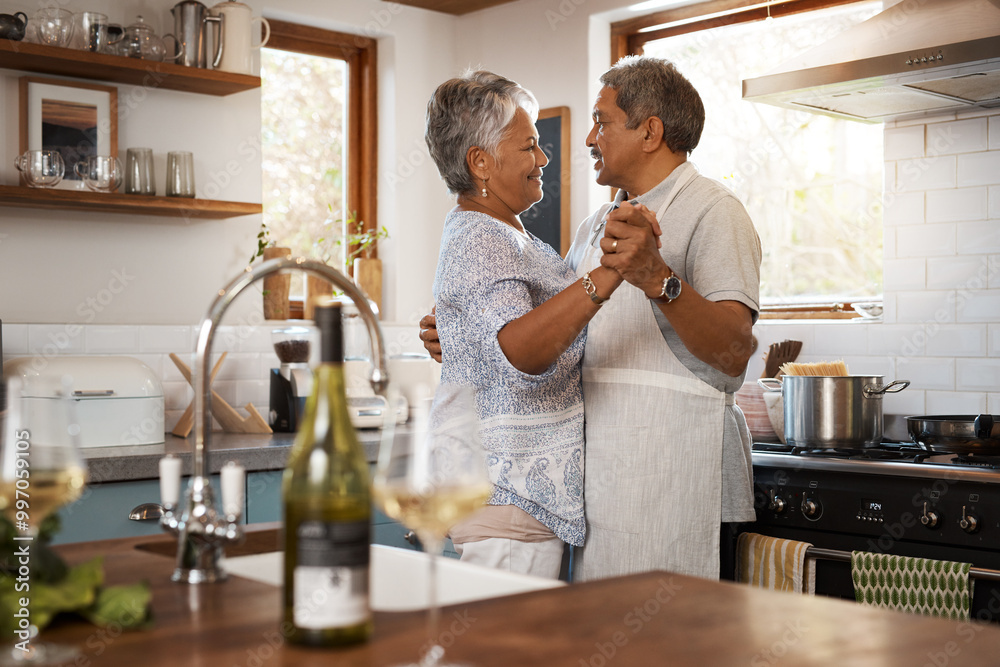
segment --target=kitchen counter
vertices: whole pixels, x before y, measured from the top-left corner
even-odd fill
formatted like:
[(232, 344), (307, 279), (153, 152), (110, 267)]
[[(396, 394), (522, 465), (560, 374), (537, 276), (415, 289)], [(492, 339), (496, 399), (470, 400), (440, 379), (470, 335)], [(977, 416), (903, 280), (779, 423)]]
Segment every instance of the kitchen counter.
[[(166, 454), (175, 454), (184, 460), (183, 474), (190, 475), (194, 438), (193, 433), (187, 438), (179, 438), (167, 432), (164, 444), (83, 448), (82, 452), (87, 463), (90, 483), (116, 482), (159, 478), (158, 461)], [(227, 461), (233, 460), (241, 464), (248, 472), (283, 469), (296, 433), (246, 434), (214, 432), (210, 436), (207, 460), (210, 473), (217, 473)], [(381, 429), (358, 429), (357, 433), (369, 463), (376, 460), (381, 434)], [(407, 425), (398, 425), (395, 430), (395, 437), (407, 436), (412, 432)]]
[[(653, 572), (446, 607), (442, 614), (442, 642), (449, 644), (449, 657), (481, 667), (574, 667), (680, 665), (975, 665), (994, 664), (1000, 652), (1000, 627), (882, 611), (834, 599), (765, 591), (731, 583), (710, 581), (663, 572)], [(44, 639), (77, 644), (84, 653), (75, 664), (113, 667), (199, 665), (382, 666), (413, 659), (424, 640), (425, 618), (422, 612), (375, 613), (375, 637), (365, 645), (339, 650), (304, 649), (287, 645), (280, 631), (280, 588), (237, 577), (220, 584), (193, 586), (170, 583), (175, 542), (165, 536), (64, 545), (58, 549), (72, 563), (103, 553), (108, 584), (149, 580), (153, 594), (153, 627), (145, 631), (123, 633), (78, 622), (59, 623), (42, 634)], [(229, 555), (275, 550), (278, 530), (274, 524), (251, 532), (246, 543)]]

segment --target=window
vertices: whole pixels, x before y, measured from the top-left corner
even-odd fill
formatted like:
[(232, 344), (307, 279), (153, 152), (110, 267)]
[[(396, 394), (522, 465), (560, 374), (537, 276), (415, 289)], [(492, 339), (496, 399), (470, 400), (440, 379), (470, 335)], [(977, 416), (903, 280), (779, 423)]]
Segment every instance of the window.
[[(725, 2), (711, 2), (660, 13), (613, 27), (613, 41), (620, 51), (660, 56), (674, 62), (699, 91), (706, 106), (706, 124), (701, 142), (690, 158), (702, 172), (728, 185), (744, 203), (757, 228), (762, 242), (761, 294), (764, 311), (817, 311), (844, 310), (844, 304), (882, 299), (882, 245), (883, 127), (743, 101), (741, 80), (763, 75), (812, 45), (827, 41), (848, 27), (869, 18), (881, 9), (881, 2), (796, 2), (781, 3), (782, 15), (773, 14), (780, 6), (759, 7), (732, 14), (714, 15)], [(818, 4), (835, 5), (809, 12)]]
[[(264, 223), (269, 227), (272, 242), (292, 248), (293, 254), (315, 257), (343, 270), (345, 248), (337, 242), (344, 237), (344, 221), (357, 220), (359, 226), (349, 231), (376, 230), (376, 43), (372, 39), (270, 19), (271, 37), (261, 56), (262, 98), (262, 152)], [(293, 274), (292, 295), (304, 293), (302, 274)], [(293, 303), (293, 317), (301, 317), (301, 302)]]

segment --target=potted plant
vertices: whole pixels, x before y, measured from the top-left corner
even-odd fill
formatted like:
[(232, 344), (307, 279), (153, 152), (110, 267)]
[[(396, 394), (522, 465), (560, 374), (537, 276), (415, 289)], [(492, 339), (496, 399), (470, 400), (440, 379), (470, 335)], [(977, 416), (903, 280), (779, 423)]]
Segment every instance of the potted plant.
[[(381, 260), (372, 257), (377, 248), (378, 239), (388, 238), (388, 231), (384, 226), (378, 230), (365, 230), (363, 221), (357, 219), (356, 213), (351, 213), (346, 221), (332, 214), (324, 223), (324, 227), (328, 229), (328, 233), (316, 239), (313, 244), (315, 257), (328, 264), (332, 262), (340, 249), (345, 248), (343, 272), (348, 275), (353, 275), (355, 282), (381, 310)], [(309, 276), (307, 282), (307, 294), (304, 306), (304, 315), (307, 319), (311, 318), (315, 303), (333, 295), (332, 286), (324, 280)]]

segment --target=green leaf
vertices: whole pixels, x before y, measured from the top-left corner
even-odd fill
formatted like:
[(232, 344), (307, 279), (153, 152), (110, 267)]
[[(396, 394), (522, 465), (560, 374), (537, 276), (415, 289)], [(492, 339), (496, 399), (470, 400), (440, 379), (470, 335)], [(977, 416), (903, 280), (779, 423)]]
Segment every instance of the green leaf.
[(126, 629), (143, 627), (149, 620), (149, 607), (151, 600), (151, 591), (147, 581), (134, 584), (108, 587), (100, 589), (93, 604), (78, 612), (95, 625), (106, 626), (117, 624)]

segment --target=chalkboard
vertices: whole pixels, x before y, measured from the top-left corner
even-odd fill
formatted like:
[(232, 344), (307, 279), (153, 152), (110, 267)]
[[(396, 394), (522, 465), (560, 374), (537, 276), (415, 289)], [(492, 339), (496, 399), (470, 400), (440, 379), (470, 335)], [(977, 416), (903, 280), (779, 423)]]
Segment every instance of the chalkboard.
[(570, 130), (570, 111), (567, 106), (540, 109), (536, 127), (539, 133), (539, 144), (549, 160), (543, 171), (543, 199), (521, 215), (521, 219), (526, 229), (551, 245), (555, 250), (565, 257), (570, 245)]

